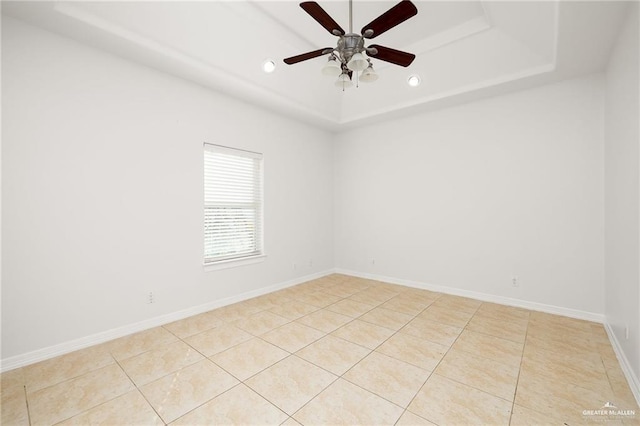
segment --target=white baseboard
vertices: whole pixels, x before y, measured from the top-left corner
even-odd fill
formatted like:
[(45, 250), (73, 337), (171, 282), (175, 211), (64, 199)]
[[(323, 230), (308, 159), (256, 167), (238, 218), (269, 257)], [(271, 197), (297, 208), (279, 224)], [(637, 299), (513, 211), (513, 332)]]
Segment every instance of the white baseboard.
[(334, 271), (337, 273), (375, 280), (443, 293), (458, 296), (466, 297), (499, 304), (559, 315), (601, 323), (604, 323), (605, 318), (603, 314), (600, 314), (551, 305), (484, 293), (466, 290), (448, 286), (425, 283), (416, 281), (365, 273), (338, 268)]
[[(334, 273), (338, 273), (348, 275), (433, 291), (511, 306), (566, 316), (574, 318), (604, 323), (604, 315), (561, 307), (466, 290), (442, 285), (437, 285), (337, 268), (308, 275), (277, 284), (182, 310), (125, 326), (109, 330), (59, 344), (0, 360), (0, 372), (7, 371), (51, 358), (131, 334), (192, 316), (218, 308), (289, 287)], [(625, 375), (631, 374), (635, 388), (632, 387), (634, 394), (638, 400), (638, 380), (634, 377), (627, 361)], [(614, 349), (621, 360), (622, 352), (613, 333), (609, 333)]]
[(634, 372), (611, 326), (608, 322), (605, 322), (604, 326), (620, 365), (638, 405), (640, 405), (640, 381)]
[(221, 299), (168, 314), (159, 316), (142, 321), (62, 343), (0, 360), (0, 373), (52, 358), (81, 349), (131, 334), (166, 324), (228, 305), (276, 291), (331, 274), (334, 270), (327, 270), (290, 280), (277, 284)]

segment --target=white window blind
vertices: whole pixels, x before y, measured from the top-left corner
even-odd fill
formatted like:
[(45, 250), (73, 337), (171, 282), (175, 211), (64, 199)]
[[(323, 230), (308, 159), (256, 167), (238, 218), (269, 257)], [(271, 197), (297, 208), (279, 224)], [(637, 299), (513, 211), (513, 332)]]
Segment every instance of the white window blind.
[(238, 259), (263, 254), (262, 236), (262, 154), (245, 151), (208, 144), (204, 144), (204, 264), (225, 260)]

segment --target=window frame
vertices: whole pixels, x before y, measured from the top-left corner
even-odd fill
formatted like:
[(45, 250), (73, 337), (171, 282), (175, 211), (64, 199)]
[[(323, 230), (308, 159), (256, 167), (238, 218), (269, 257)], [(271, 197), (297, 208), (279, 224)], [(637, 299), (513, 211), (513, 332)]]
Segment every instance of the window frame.
[[(229, 268), (262, 262), (266, 257), (264, 246), (264, 157), (262, 153), (204, 142), (203, 147), (203, 232), (203, 264), (205, 271), (215, 270)], [(206, 177), (207, 168), (206, 163), (207, 151), (242, 158), (248, 158), (254, 161), (253, 165), (257, 164), (258, 169), (256, 177), (257, 181), (253, 188), (257, 192), (257, 196), (252, 203), (240, 203), (237, 205), (253, 205), (254, 217), (253, 225), (256, 230), (254, 235), (255, 247), (254, 251), (242, 254), (235, 253), (213, 257), (206, 257), (206, 241), (207, 235), (205, 227), (207, 215), (206, 210), (214, 206), (206, 203), (207, 175)], [(233, 203), (219, 203), (218, 206), (233, 206)]]

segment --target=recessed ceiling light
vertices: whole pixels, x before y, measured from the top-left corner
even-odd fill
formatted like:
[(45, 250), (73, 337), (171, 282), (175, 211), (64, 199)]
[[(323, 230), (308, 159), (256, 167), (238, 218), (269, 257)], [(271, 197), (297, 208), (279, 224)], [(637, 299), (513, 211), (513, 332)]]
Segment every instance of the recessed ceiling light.
[(263, 64), (263, 71), (267, 73), (270, 73), (274, 71), (276, 67), (276, 65), (274, 61), (272, 60), (266, 60)]
[(419, 86), (421, 83), (421, 77), (415, 74), (408, 77), (407, 82), (410, 86), (415, 87)]

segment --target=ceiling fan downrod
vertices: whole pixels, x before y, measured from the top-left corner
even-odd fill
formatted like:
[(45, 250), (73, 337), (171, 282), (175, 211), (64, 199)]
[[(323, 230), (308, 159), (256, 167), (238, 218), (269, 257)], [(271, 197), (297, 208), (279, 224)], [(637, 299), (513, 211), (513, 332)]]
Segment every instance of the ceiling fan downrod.
[(353, 0), (349, 0), (349, 33), (353, 33), (353, 18), (352, 20), (353, 14), (353, 10), (352, 3), (353, 5)]

